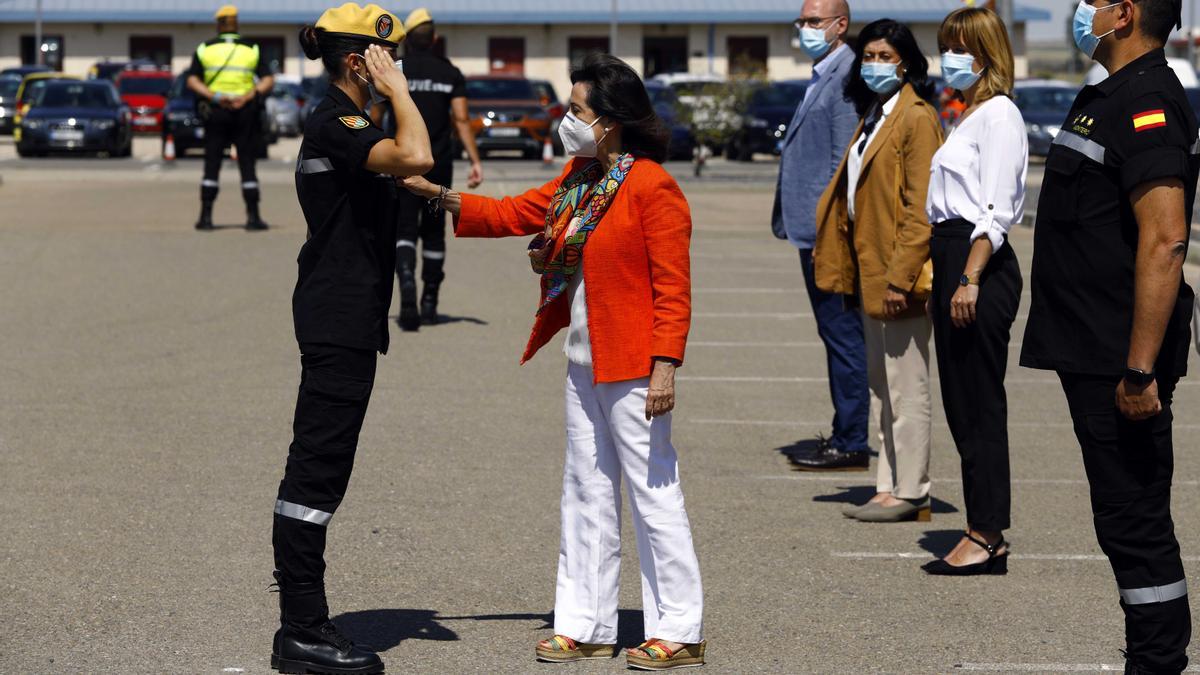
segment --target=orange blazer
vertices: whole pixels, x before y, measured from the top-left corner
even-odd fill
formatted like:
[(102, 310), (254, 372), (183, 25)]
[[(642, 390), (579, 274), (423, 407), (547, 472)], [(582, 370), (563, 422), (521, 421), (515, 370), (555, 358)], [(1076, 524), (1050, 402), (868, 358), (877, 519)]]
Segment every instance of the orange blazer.
[[(595, 383), (616, 382), (648, 377), (654, 356), (683, 361), (691, 316), (690, 243), (692, 225), (689, 206), (677, 183), (658, 163), (640, 157), (634, 164), (604, 217), (589, 238), (582, 255)], [(483, 237), (530, 236), (544, 231), (547, 209), (560, 182), (585, 160), (576, 158), (551, 182), (518, 196), (500, 199), (464, 194), (455, 227), (457, 237)], [(532, 333), (520, 363), (524, 363), (571, 321), (568, 294), (564, 292), (535, 319)]]

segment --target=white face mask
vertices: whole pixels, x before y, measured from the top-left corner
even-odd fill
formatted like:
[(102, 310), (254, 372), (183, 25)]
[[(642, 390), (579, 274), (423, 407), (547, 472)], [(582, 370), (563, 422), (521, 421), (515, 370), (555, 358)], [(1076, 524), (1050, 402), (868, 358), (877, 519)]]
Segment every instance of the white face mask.
[[(368, 103), (366, 107), (368, 111), (376, 105), (386, 101), (386, 97), (379, 94), (372, 82), (354, 70), (354, 74), (367, 85), (369, 97)], [(402, 70), (403, 60), (399, 58), (393, 62), (397, 70)], [(353, 54), (359, 57), (363, 62), (365, 67), (366, 62), (365, 53), (363, 55)]]
[(559, 132), (566, 154), (571, 156), (587, 158), (596, 157), (598, 150), (598, 143), (606, 137), (609, 130), (605, 128), (605, 133), (598, 142), (592, 128), (599, 122), (600, 117), (590, 124), (585, 124), (572, 114), (568, 112), (560, 124)]

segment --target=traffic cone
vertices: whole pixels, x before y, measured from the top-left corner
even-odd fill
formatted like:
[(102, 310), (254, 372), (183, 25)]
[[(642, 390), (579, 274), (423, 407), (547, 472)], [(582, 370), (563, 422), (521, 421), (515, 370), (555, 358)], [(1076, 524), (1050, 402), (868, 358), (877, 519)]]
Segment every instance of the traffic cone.
[(544, 166), (551, 166), (554, 162), (554, 151), (552, 142), (550, 137), (547, 135), (543, 144), (542, 159)]
[(176, 149), (173, 134), (167, 134), (163, 147), (163, 159), (166, 161), (172, 161), (176, 160)]

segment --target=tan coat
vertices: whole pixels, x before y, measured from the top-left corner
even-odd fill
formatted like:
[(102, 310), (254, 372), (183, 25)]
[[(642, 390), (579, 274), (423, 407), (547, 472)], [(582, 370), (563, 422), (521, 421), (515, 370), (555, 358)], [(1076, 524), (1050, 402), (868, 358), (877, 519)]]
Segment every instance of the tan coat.
[[(856, 193), (856, 221), (851, 229), (848, 214), (847, 163), (850, 147), (818, 204), (816, 245), (814, 251), (815, 281), (821, 290), (846, 295), (860, 295), (866, 315), (884, 320), (884, 301), (889, 284), (909, 293), (909, 308), (900, 317), (917, 316), (924, 312), (924, 300), (931, 294), (932, 282), (929, 243), (932, 229), (925, 212), (932, 157), (942, 143), (941, 127), (934, 108), (920, 98), (908, 83), (898, 92), (899, 100), (865, 153)], [(860, 136), (863, 126), (861, 120), (854, 139)]]

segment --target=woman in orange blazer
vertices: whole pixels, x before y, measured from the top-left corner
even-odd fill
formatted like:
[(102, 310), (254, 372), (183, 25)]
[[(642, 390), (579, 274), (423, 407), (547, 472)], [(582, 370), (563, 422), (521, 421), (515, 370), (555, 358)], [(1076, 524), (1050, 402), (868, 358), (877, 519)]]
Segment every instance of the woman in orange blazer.
[(519, 196), (500, 199), (457, 193), (419, 178), (405, 179), (405, 187), (454, 213), (457, 237), (536, 236), (530, 246), (530, 262), (541, 278), (541, 294), (533, 330), (521, 362), (527, 361), (558, 332), (567, 328), (566, 453), (554, 636), (536, 645), (538, 659), (557, 662), (612, 657), (617, 639), (617, 607), (619, 584), (621, 479), (626, 480), (641, 566), (646, 643), (626, 653), (630, 666), (656, 670), (703, 664), (702, 587), (671, 439), (675, 369), (682, 364), (690, 322), (690, 211), (680, 188), (663, 168), (668, 138), (640, 79), (628, 65), (609, 55), (592, 55), (572, 75), (570, 111), (559, 130), (567, 152), (575, 157), (555, 180)]
[(877, 494), (867, 503), (846, 508), (843, 515), (867, 522), (893, 522), (931, 517), (928, 471), (931, 447), (931, 406), (929, 364), (932, 325), (923, 308), (933, 286), (929, 244), (932, 231), (925, 210), (932, 157), (941, 145), (941, 126), (930, 100), (934, 89), (927, 77), (927, 60), (908, 27), (887, 18), (865, 26), (856, 44), (856, 61), (846, 86), (847, 97), (854, 101), (863, 119), (836, 174), (818, 204), (814, 268), (817, 286), (827, 292), (856, 297), (862, 310), (872, 408), (879, 417), (881, 447), (877, 475)]

